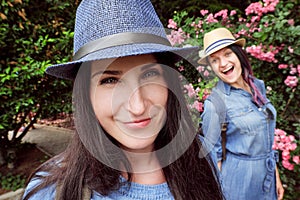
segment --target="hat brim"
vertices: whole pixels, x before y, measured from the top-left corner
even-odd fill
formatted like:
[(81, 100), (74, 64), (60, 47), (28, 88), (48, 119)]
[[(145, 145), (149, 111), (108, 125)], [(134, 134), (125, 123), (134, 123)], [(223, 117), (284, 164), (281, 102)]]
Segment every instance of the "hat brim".
[(221, 45), (216, 48), (215, 48), (207, 54), (205, 54), (202, 50), (201, 53), (205, 55), (200, 55), (201, 58), (198, 60), (198, 64), (204, 65), (208, 65), (209, 63), (207, 61), (207, 57), (216, 52), (224, 48), (233, 44), (240, 45), (238, 46), (244, 47), (246, 42), (247, 41), (243, 38), (239, 39), (235, 40), (237, 41), (231, 42), (224, 44)]
[(186, 58), (187, 56), (192, 54), (199, 50), (198, 47), (183, 47), (185, 48), (173, 47), (159, 44), (147, 43), (140, 43), (142, 44), (137, 44), (123, 45), (105, 49), (100, 50), (89, 54), (85, 56), (78, 60), (60, 64), (50, 66), (46, 69), (46, 73), (54, 76), (59, 78), (73, 80), (76, 78), (77, 72), (81, 63), (91, 61), (106, 59), (112, 58), (116, 58), (128, 56), (137, 55), (156, 53), (165, 52), (171, 52), (181, 57), (182, 58)]

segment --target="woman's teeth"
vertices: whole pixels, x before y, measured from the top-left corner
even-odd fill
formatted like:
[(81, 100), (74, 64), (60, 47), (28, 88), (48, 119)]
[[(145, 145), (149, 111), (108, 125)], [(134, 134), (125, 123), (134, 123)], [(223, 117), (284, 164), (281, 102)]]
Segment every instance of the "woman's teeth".
[(225, 74), (234, 68), (232, 67), (234, 66), (232, 66), (228, 68), (223, 71), (221, 71)]

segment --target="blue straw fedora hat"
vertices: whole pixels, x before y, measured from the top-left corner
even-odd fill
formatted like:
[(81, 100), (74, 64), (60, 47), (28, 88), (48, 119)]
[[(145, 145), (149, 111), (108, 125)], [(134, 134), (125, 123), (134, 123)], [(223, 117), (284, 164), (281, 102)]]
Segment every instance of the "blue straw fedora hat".
[(207, 57), (212, 54), (224, 48), (233, 44), (236, 44), (243, 47), (244, 46), (246, 41), (244, 38), (238, 39), (236, 39), (228, 29), (221, 27), (223, 28), (218, 28), (211, 31), (205, 34), (204, 35), (203, 42), (203, 46), (204, 46), (203, 50), (199, 52), (200, 60), (199, 58), (198, 63), (204, 65), (208, 65), (207, 61)]
[(82, 0), (77, 9), (75, 22), (73, 51), (74, 53), (72, 61), (66, 63), (53, 65), (46, 69), (46, 73), (60, 78), (69, 79), (75, 79), (80, 64), (84, 62), (111, 58), (115, 58), (133, 55), (145, 54), (163, 52), (172, 52), (180, 56), (187, 55), (187, 52), (196, 51), (198, 47), (185, 47), (187, 48), (172, 47), (166, 36), (165, 30), (150, 1), (151, 0)]

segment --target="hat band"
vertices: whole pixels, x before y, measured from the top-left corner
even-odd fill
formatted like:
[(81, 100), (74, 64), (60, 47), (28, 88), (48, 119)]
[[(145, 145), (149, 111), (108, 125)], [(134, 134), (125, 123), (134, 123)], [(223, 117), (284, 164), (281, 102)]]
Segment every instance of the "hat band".
[(220, 47), (218, 46), (226, 44), (228, 43), (232, 43), (236, 41), (233, 39), (221, 39), (223, 40), (219, 40), (211, 44), (206, 48), (205, 53), (206, 54), (207, 54), (215, 48)]
[(120, 33), (111, 35), (94, 40), (89, 42), (83, 46), (77, 51), (73, 57), (73, 60), (78, 60), (83, 57), (89, 54), (97, 51), (100, 50), (112, 47), (131, 44), (144, 43), (151, 43), (160, 44), (164, 45), (171, 46), (171, 45), (168, 39), (152, 34), (143, 33), (129, 32), (123, 32), (125, 33)]

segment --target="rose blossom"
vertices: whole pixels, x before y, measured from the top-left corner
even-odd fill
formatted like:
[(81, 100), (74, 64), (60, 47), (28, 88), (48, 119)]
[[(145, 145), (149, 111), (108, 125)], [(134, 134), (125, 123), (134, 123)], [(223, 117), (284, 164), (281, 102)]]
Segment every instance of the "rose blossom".
[(293, 161), (297, 164), (299, 164), (300, 162), (300, 157), (298, 156), (293, 156)]
[(287, 76), (286, 80), (284, 82), (287, 86), (292, 88), (297, 86), (298, 80), (299, 79), (295, 76)]

